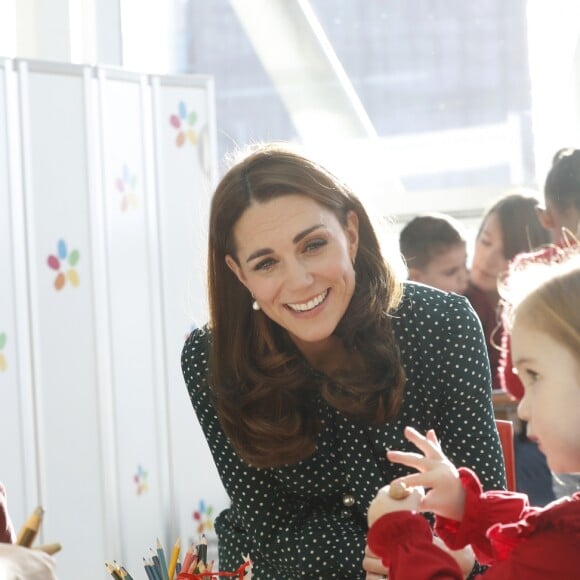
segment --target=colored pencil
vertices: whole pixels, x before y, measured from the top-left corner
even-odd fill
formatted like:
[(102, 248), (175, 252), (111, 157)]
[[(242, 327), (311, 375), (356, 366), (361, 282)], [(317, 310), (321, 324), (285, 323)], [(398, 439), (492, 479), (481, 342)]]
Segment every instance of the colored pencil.
[(186, 553), (183, 561), (182, 568), (185, 572), (188, 572), (189, 568), (194, 556), (197, 556), (197, 551), (195, 545), (192, 543)]
[(108, 573), (116, 580), (122, 580), (122, 576), (120, 574), (113, 566), (113, 565), (108, 562), (104, 562)]
[(167, 572), (169, 580), (173, 580), (177, 563), (178, 558), (180, 553), (180, 549), (181, 545), (180, 538), (178, 537), (175, 543), (172, 551), (168, 568)]
[(157, 554), (158, 556), (162, 574), (162, 580), (168, 580), (168, 572), (167, 563), (163, 547), (158, 538), (157, 539), (156, 544)]
[(62, 547), (60, 543), (50, 543), (52, 544), (47, 544), (36, 546), (33, 549), (37, 550), (42, 551), (50, 555), (52, 555), (58, 552), (62, 549)]
[(18, 534), (16, 542), (19, 546), (30, 547), (37, 535), (43, 518), (44, 511), (42, 507), (38, 506), (24, 523)]

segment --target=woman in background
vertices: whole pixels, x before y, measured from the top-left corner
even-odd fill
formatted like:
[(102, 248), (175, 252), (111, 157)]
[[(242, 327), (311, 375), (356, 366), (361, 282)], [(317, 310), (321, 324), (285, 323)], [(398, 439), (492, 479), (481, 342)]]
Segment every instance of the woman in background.
[(216, 518), (221, 569), (236, 569), (242, 553), (252, 556), (255, 576), (261, 580), (288, 578), (363, 579), (379, 578), (388, 571), (370, 553), (364, 561), (367, 506), (385, 480), (408, 473), (408, 469), (388, 462), (384, 449), (407, 446), (402, 427), (409, 423), (421, 429), (437, 428), (446, 451), (458, 464), (470, 466), (481, 478), (485, 488), (504, 487), (504, 467), (491, 404), (490, 377), (484, 339), (475, 314), (464, 298), (412, 283), (401, 284), (381, 254), (379, 244), (365, 209), (348, 187), (315, 162), (282, 146), (267, 145), (258, 147), (229, 170), (216, 189), (211, 204), (208, 273), (210, 324), (191, 333), (183, 349), (182, 366), (191, 400), (232, 505)]

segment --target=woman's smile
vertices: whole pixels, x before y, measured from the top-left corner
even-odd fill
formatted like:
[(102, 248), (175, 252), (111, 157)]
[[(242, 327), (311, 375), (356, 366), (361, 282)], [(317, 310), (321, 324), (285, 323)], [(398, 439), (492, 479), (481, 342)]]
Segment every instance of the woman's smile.
[(309, 312), (311, 311), (323, 303), (326, 299), (329, 293), (329, 289), (327, 289), (313, 298), (305, 302), (299, 303), (288, 303), (287, 307), (293, 311), (299, 313)]

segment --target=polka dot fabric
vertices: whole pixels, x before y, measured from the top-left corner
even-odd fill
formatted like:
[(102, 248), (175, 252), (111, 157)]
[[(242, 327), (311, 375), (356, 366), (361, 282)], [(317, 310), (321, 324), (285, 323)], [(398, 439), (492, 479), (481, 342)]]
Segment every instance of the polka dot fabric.
[(480, 322), (465, 299), (453, 294), (447, 294), (419, 284), (406, 283), (404, 301), (393, 316), (393, 326), (401, 352), (407, 380), (403, 406), (397, 419), (379, 428), (354, 424), (320, 399), (312, 402), (318, 406), (323, 425), (315, 455), (297, 464), (267, 469), (252, 468), (239, 458), (222, 431), (209, 395), (208, 374), (208, 354), (211, 338), (208, 329), (197, 329), (188, 339), (182, 352), (182, 369), (194, 408), (231, 501), (231, 507), (220, 514), (214, 523), (219, 539), (220, 569), (235, 570), (243, 553), (250, 553), (254, 561), (254, 576), (257, 580), (332, 579), (364, 579), (365, 574), (361, 567), (367, 530), (366, 511), (377, 490), (394, 478), (409, 472), (408, 468), (388, 463), (385, 454), (386, 449), (412, 449), (403, 436), (403, 427), (409, 424), (422, 432), (434, 427), (445, 451), (456, 465), (470, 467), (480, 476), (485, 489), (503, 488), (505, 484), (503, 461), (492, 409), (489, 365)]

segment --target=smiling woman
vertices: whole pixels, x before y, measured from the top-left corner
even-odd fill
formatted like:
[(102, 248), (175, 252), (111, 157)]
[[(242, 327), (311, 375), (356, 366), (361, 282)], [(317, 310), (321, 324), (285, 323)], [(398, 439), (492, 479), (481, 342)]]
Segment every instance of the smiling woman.
[(486, 487), (504, 485), (503, 463), (491, 405), (490, 378), (483, 337), (477, 319), (464, 298), (411, 283), (401, 284), (380, 252), (379, 243), (363, 205), (344, 183), (313, 161), (279, 144), (255, 147), (226, 173), (213, 196), (209, 226), (208, 279), (211, 323), (191, 334), (183, 350), (182, 367), (192, 402), (232, 504), (216, 520), (221, 568), (234, 568), (240, 553), (251, 553), (255, 575), (261, 579), (313, 577), (360, 579), (372, 571), (384, 576), (387, 571), (371, 553), (364, 560), (367, 508), (377, 489), (393, 477), (407, 473), (406, 468), (387, 462), (386, 449), (405, 445), (402, 425), (410, 423), (422, 429), (437, 428), (444, 447), (454, 460), (477, 471)]

